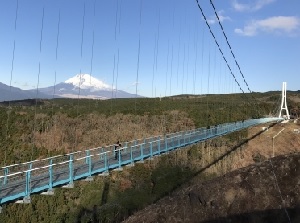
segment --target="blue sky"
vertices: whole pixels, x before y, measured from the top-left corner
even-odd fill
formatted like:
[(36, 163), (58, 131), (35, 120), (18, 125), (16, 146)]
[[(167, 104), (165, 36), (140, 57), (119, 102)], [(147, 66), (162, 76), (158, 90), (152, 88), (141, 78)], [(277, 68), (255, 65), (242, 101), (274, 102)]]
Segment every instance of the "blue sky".
[[(56, 77), (56, 83), (62, 82), (80, 73), (88, 73), (108, 84), (131, 93), (136, 93), (150, 97), (189, 93), (194, 94), (240, 92), (231, 75), (207, 27), (195, 0), (61, 0), (0, 0), (0, 82), (25, 89), (39, 88), (53, 85)], [(272, 90), (280, 90), (282, 82), (287, 81), (287, 90), (300, 90), (300, 0), (292, 0), (214, 0), (213, 2), (238, 63), (251, 90), (262, 92)], [(244, 91), (248, 91), (227, 45), (209, 0), (199, 0), (212, 30), (233, 72)]]

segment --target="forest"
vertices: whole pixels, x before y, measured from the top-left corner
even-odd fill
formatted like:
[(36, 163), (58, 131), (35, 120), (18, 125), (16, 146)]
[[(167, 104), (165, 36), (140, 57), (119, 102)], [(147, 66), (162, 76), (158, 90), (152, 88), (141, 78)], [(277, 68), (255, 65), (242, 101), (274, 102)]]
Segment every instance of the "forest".
[[(135, 139), (164, 134), (201, 127), (207, 127), (222, 123), (231, 122), (274, 115), (280, 107), (281, 92), (262, 93), (217, 95), (184, 95), (162, 98), (142, 98), (101, 100), (73, 99), (31, 100), (4, 102), (0, 103), (0, 120), (1, 124), (0, 147), (1, 166), (9, 165), (85, 149), (112, 144), (117, 141), (125, 142)], [(192, 146), (173, 152), (166, 156), (161, 156), (141, 164), (137, 164), (132, 168), (126, 168), (121, 172), (113, 172), (107, 177), (95, 177), (93, 182), (76, 181), (74, 189), (55, 188), (55, 196), (31, 195), (32, 202), (27, 205), (9, 204), (3, 205), (3, 212), (0, 216), (0, 222), (120, 222), (136, 211), (145, 207), (169, 193), (201, 172), (203, 181), (230, 170), (230, 158), (214, 166), (213, 171), (203, 171), (213, 160), (232, 149), (235, 145), (242, 144), (248, 135), (247, 130), (243, 130), (229, 135)], [(300, 101), (300, 93), (293, 92), (288, 95), (288, 105), (295, 111), (295, 115), (299, 115)]]

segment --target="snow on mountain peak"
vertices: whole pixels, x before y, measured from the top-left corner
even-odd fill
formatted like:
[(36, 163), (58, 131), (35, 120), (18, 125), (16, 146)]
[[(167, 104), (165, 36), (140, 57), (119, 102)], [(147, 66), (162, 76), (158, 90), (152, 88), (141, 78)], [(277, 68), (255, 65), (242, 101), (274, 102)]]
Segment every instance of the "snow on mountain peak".
[(75, 85), (73, 86), (79, 87), (82, 89), (101, 90), (111, 90), (112, 88), (111, 86), (107, 84), (102, 81), (95, 78), (88, 74), (77, 74), (77, 75), (65, 81), (65, 83)]

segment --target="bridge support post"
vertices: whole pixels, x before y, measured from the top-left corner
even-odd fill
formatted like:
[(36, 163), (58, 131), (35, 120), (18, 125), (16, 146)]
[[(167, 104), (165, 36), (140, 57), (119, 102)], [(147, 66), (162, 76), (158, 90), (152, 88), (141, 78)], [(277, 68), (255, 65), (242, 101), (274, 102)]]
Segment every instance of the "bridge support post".
[(118, 153), (118, 162), (119, 168), (117, 169), (122, 170), (122, 166), (121, 165), (122, 162), (121, 157), (122, 159), (121, 155), (121, 151), (119, 148)]
[(31, 203), (30, 192), (31, 188), (30, 187), (30, 176), (32, 175), (30, 175), (32, 167), (32, 163), (29, 164), (29, 169), (23, 172), (25, 172), (25, 195), (22, 200), (18, 200), (14, 203), (27, 204)]
[(130, 162), (127, 166), (126, 164), (126, 167), (130, 167), (129, 168), (134, 166), (133, 154), (132, 149), (133, 146), (131, 144), (130, 149)]
[(141, 143), (140, 146), (140, 157), (141, 159), (137, 162), (140, 163), (144, 163), (144, 156), (143, 151), (144, 153), (143, 148), (144, 143)]
[(46, 192), (42, 192), (41, 195), (54, 195), (53, 182), (53, 170), (52, 165), (53, 167), (53, 163), (52, 159), (50, 159), (49, 164), (49, 188)]
[(52, 189), (53, 185), (53, 169), (52, 164), (53, 166), (53, 161), (54, 160), (50, 159), (49, 170), (49, 190)]
[(73, 175), (73, 154), (70, 154), (69, 157), (70, 157), (69, 160), (69, 184), (63, 186), (63, 188), (74, 188)]
[(133, 152), (132, 149), (133, 149), (131, 145), (130, 148), (130, 156), (131, 164), (134, 164), (133, 156)]
[[(108, 169), (107, 156), (107, 152), (106, 154), (105, 152), (104, 157), (105, 171), (108, 171), (109, 167)], [(102, 154), (103, 152), (103, 147), (102, 149)]]
[(29, 200), (29, 204), (30, 202), (30, 187), (31, 175), (32, 163), (30, 163), (29, 166), (29, 170), (26, 171), (26, 185), (25, 192), (24, 203)]
[(109, 176), (109, 169), (108, 165), (107, 152), (104, 153), (104, 151), (103, 147), (102, 149), (102, 152), (100, 156), (100, 158), (101, 160), (101, 156), (103, 156), (103, 153), (104, 155), (104, 170), (105, 168), (104, 172), (103, 172), (97, 175), (102, 176)]
[(128, 142), (126, 142), (125, 145), (125, 153), (127, 153), (128, 146)]
[(166, 135), (164, 139), (165, 145), (165, 152), (169, 151), (168, 150), (168, 146), (167, 139)]
[(151, 141), (150, 143), (150, 156), (152, 159), (153, 155), (153, 146)]
[(161, 148), (160, 147), (161, 143), (160, 136), (158, 138), (158, 153), (160, 156), (161, 152)]
[[(92, 158), (90, 154), (90, 150), (87, 151), (88, 156), (87, 154), (88, 161), (87, 159), (89, 167), (89, 178), (92, 178), (91, 174), (92, 170), (92, 161), (91, 163), (92, 159), (91, 161)], [(90, 182), (90, 179), (89, 180)]]
[(143, 144), (140, 145), (141, 155), (141, 160), (143, 161), (144, 156), (143, 151), (144, 153), (143, 148)]
[(4, 179), (3, 184), (5, 185), (7, 182), (7, 175), (9, 174), (9, 170), (7, 166), (4, 170)]
[(86, 159), (85, 160), (86, 164), (89, 164), (89, 160), (90, 152), (89, 150), (86, 150)]

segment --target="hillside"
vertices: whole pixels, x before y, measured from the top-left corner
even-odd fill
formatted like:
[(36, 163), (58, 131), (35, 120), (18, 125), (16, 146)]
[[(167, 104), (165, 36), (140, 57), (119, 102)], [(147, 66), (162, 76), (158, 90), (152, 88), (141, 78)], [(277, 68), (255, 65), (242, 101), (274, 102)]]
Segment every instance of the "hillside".
[[(248, 100), (252, 96), (239, 94), (223, 95), (181, 95), (168, 98), (146, 98), (99, 100), (75, 99), (33, 100), (19, 101), (8, 103), (0, 103), (1, 130), (0, 141), (1, 146), (0, 155), (0, 162), (2, 166), (67, 153), (71, 151), (82, 150), (111, 144), (119, 140), (123, 142), (145, 137), (163, 134), (201, 127), (208, 127), (221, 123), (259, 117), (263, 114), (271, 114), (278, 105), (278, 92), (272, 93), (255, 93), (258, 104), (254, 105)], [(80, 222), (119, 222), (149, 205), (155, 203), (185, 183), (194, 181), (203, 182), (225, 174), (231, 171), (268, 158), (272, 154), (270, 137), (278, 133), (283, 127), (279, 125), (271, 128), (267, 131), (261, 132), (263, 126), (253, 128), (234, 133), (175, 151), (166, 156), (157, 157), (142, 164), (138, 164), (133, 168), (124, 168), (124, 172), (112, 172), (109, 177), (95, 177), (93, 182), (76, 181), (74, 190), (55, 188), (55, 195), (50, 197), (32, 194), (32, 203), (27, 205), (11, 204), (5, 204), (0, 219), (0, 223), (30, 222), (34, 223), (63, 222), (67, 223)], [(295, 137), (287, 138), (287, 142), (294, 147), (287, 147), (283, 141), (282, 148), (286, 147), (287, 151), (278, 150), (277, 146), (281, 137), (299, 127), (292, 123), (275, 139), (275, 154), (298, 151), (294, 148), (299, 147), (299, 142), (294, 141)], [(300, 108), (300, 104), (295, 100), (300, 98), (295, 92), (292, 101), (287, 102), (296, 108)], [(261, 150), (260, 142), (265, 149)], [(247, 141), (253, 137), (255, 141)]]
[[(208, 181), (203, 181), (203, 179), (196, 177), (191, 181), (161, 200), (132, 216), (124, 222), (130, 223), (139, 222), (205, 222), (209, 223), (228, 222), (235, 223), (245, 222), (249, 223), (272, 222), (300, 222), (300, 188), (299, 184), (300, 174), (300, 133), (293, 130), (300, 129), (300, 125), (293, 123), (275, 125), (256, 137), (237, 151), (230, 157), (226, 157), (230, 160), (233, 171)], [(276, 157), (272, 158), (273, 149), (272, 144), (272, 137), (278, 133), (283, 127), (284, 129), (275, 139), (274, 148)], [(250, 135), (260, 130), (263, 126), (253, 127), (249, 132)]]
[(300, 153), (295, 154), (278, 156), (270, 160), (257, 164), (251, 165), (245, 168), (239, 169), (220, 177), (204, 182), (195, 182), (178, 190), (154, 204), (141, 211), (124, 222), (128, 223), (141, 222), (198, 222), (217, 223), (222, 222), (241, 223), (245, 222), (250, 223), (256, 223), (271, 222), (275, 223), (282, 222), (294, 222), (300, 222), (300, 199), (299, 195), (300, 191), (299, 183), (300, 171)]

